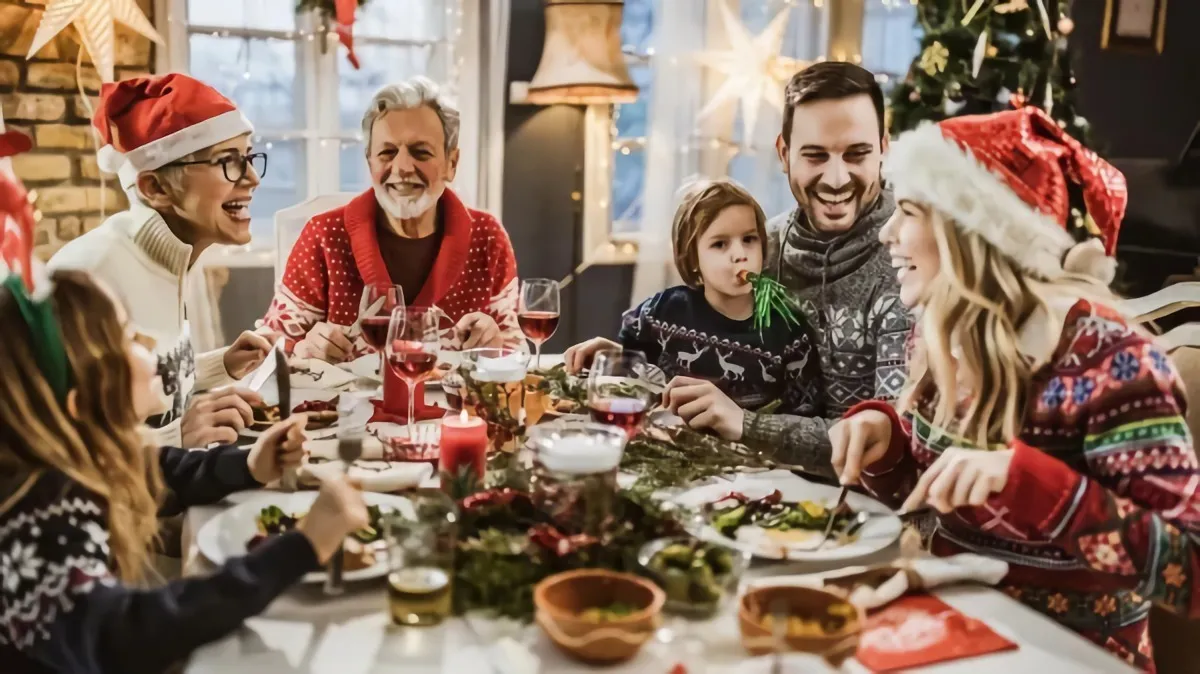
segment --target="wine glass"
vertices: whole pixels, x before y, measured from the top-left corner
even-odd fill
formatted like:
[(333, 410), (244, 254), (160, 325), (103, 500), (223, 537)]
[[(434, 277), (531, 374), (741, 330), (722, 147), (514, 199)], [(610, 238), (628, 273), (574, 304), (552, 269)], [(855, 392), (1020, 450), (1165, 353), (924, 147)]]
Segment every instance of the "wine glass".
[(414, 407), (414, 386), (432, 373), (437, 361), (440, 343), (439, 321), (442, 313), (437, 309), (425, 307), (397, 307), (391, 315), (385, 348), (387, 362), (397, 376), (404, 380), (407, 387), (408, 437), (415, 440)]
[(535, 371), (540, 369), (540, 348), (555, 333), (560, 317), (560, 300), (559, 285), (557, 281), (542, 278), (522, 280), (518, 317), (518, 323), (526, 338), (533, 342), (535, 349)]
[(358, 318), (364, 340), (380, 356), (380, 371), (382, 371), (384, 357), (383, 353), (393, 313), (398, 308), (402, 310), (406, 307), (402, 286), (383, 284), (366, 284), (363, 289), (360, 305), (361, 313)]
[(592, 418), (595, 422), (621, 427), (631, 439), (641, 426), (651, 401), (652, 392), (638, 379), (647, 369), (646, 355), (638, 350), (602, 350), (595, 355), (587, 382), (588, 404)]

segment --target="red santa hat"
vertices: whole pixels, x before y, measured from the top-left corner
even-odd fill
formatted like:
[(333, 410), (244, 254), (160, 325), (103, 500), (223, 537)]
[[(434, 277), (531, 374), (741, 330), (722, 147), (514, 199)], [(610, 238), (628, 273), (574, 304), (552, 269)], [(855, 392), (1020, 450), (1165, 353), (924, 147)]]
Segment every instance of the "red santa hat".
[[(1054, 279), (1068, 272), (1089, 275), (1108, 284), (1116, 271), (1113, 256), (1128, 197), (1125, 178), (1118, 170), (1069, 135), (1043, 111), (1033, 106), (994, 114), (956, 117), (902, 134), (892, 143), (884, 162), (884, 175), (894, 188), (897, 200), (908, 199), (931, 207), (950, 217), (961, 230), (977, 233), (1027, 271), (1043, 279)], [(1089, 217), (1088, 230), (1099, 235), (1079, 244), (1067, 230), (1072, 221), (1085, 222)], [(1072, 213), (1067, 185), (1077, 186), (1087, 213)]]
[(200, 150), (253, 131), (252, 125), (230, 100), (209, 85), (183, 74), (171, 74), (133, 78), (103, 85), (99, 106), (92, 121), (104, 144), (98, 154), (98, 164), (104, 170), (118, 174), (124, 189), (132, 189), (138, 172), (156, 169)]

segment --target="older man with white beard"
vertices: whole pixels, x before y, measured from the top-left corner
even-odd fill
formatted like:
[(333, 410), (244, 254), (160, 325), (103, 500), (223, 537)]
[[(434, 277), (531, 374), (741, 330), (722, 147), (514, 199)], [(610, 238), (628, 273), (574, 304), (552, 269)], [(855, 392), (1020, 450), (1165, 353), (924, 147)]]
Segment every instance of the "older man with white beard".
[(430, 80), (418, 76), (401, 84), (384, 87), (373, 97), (363, 117), (366, 157), (374, 186), (344, 206), (312, 218), (303, 229), (289, 257), (282, 280), (264, 320), (267, 326), (284, 334), (294, 355), (338, 362), (360, 356), (371, 349), (355, 329), (364, 285), (401, 285), (407, 306), (439, 307), (456, 325), (453, 347), (466, 348), (519, 344), (522, 337), (516, 320), (517, 288), (515, 257), (506, 231), (492, 215), (466, 207), (446, 184), (454, 179), (458, 160), (459, 113)]

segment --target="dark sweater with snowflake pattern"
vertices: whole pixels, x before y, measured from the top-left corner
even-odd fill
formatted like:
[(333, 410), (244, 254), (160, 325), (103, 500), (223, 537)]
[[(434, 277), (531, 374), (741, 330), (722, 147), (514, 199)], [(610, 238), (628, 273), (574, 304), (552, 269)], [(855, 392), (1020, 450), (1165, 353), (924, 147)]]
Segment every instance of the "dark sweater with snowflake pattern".
[[(10, 490), (0, 500), (16, 497), (16, 501), (0, 517), (0, 670), (6, 673), (134, 674), (161, 672), (202, 645), (220, 639), (239, 627), (245, 619), (261, 612), (281, 592), (317, 566), (316, 554), (305, 535), (295, 531), (270, 539), (245, 556), (228, 561), (210, 576), (177, 580), (151, 590), (122, 585), (110, 560), (108, 517), (105, 502), (61, 473), (47, 471), (23, 488)], [(170, 495), (164, 516), (191, 506), (214, 502), (236, 490), (259, 486), (247, 469), (247, 451), (231, 446), (202, 451), (162, 448), (159, 461)]]
[(757, 409), (776, 400), (780, 401), (780, 410), (793, 414), (819, 414), (816, 396), (820, 374), (811, 336), (804, 325), (790, 326), (778, 317), (761, 332), (754, 329), (751, 319), (737, 320), (729, 318), (712, 308), (701, 291), (684, 286), (677, 286), (656, 294), (624, 314), (619, 340), (623, 347), (644, 352), (649, 362), (661, 368), (668, 378), (685, 376), (712, 381), (737, 404), (746, 409)]

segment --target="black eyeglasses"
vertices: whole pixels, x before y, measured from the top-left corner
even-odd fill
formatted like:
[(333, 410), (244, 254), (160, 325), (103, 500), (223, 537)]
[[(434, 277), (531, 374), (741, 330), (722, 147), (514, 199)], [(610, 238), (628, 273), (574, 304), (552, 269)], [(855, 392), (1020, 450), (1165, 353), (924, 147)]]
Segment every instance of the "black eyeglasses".
[(248, 166), (252, 167), (259, 178), (265, 177), (267, 166), (267, 154), (261, 152), (244, 155), (227, 155), (215, 160), (209, 159), (204, 160), (171, 162), (168, 166), (209, 165), (218, 166), (222, 168), (224, 176), (230, 183), (238, 183), (246, 174)]

